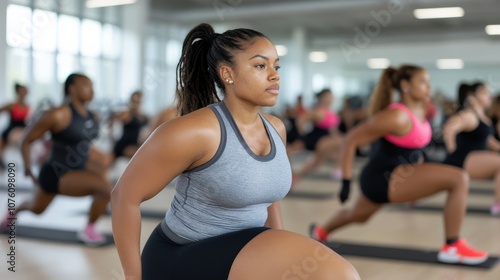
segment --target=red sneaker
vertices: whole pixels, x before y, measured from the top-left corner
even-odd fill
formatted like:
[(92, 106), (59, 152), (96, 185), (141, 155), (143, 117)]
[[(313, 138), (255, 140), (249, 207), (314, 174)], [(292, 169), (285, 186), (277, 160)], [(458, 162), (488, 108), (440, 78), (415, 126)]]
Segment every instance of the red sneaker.
[(326, 233), (322, 227), (314, 224), (311, 224), (310, 226), (309, 237), (317, 241), (324, 243), (327, 241), (328, 233)]
[(451, 263), (460, 263), (472, 265), (476, 265), (482, 263), (488, 259), (488, 252), (478, 250), (468, 245), (465, 239), (461, 239), (453, 244), (449, 245), (447, 244), (442, 247), (438, 255), (438, 259), (440, 262)]

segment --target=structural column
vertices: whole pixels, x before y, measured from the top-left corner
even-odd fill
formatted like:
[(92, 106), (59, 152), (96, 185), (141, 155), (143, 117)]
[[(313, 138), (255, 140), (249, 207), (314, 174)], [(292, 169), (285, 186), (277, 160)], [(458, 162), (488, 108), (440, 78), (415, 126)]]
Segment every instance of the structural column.
[(7, 76), (7, 67), (6, 63), (7, 57), (7, 51), (6, 32), (7, 4), (8, 1), (0, 1), (0, 86), (0, 104), (4, 103), (7, 96), (6, 92), (7, 92), (6, 78)]

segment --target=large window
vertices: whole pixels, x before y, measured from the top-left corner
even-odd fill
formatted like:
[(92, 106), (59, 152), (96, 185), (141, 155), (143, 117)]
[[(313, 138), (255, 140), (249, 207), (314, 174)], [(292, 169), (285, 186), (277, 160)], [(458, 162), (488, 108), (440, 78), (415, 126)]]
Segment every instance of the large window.
[(31, 46), (32, 26), (31, 21), (32, 15), (32, 11), (30, 8), (16, 5), (9, 5), (7, 8), (7, 23), (6, 40), (8, 45), (15, 48), (28, 48)]
[(101, 54), (101, 44), (102, 28), (100, 23), (96, 21), (84, 19), (82, 22), (81, 31), (81, 52), (83, 56), (92, 57), (99, 57)]
[(32, 35), (33, 49), (37, 51), (55, 52), (57, 45), (57, 17), (56, 13), (37, 9), (33, 11), (32, 26)]
[(78, 54), (79, 50), (80, 40), (80, 34), (76, 31), (80, 29), (80, 21), (77, 17), (65, 15), (60, 15), (58, 23), (58, 48), (60, 52), (67, 54)]
[(145, 102), (145, 107), (150, 108), (154, 111), (159, 111), (168, 106), (172, 106), (175, 98), (176, 74), (176, 67), (181, 55), (182, 45), (182, 39), (188, 31), (175, 26), (169, 26), (158, 23), (149, 26), (148, 33), (145, 42), (145, 61), (143, 73), (143, 87), (146, 95)]
[(74, 72), (79, 72), (87, 75), (94, 81), (95, 101), (119, 97), (118, 91), (120, 54), (121, 46), (120, 7), (112, 7), (93, 9), (83, 8), (84, 1), (34, 0), (36, 1), (10, 0), (11, 4), (7, 6), (7, 31), (6, 36), (7, 48), (7, 92), (9, 97), (13, 99), (13, 84), (17, 82), (27, 85), (30, 90), (29, 101), (35, 107), (42, 101), (49, 99), (52, 103), (57, 104), (61, 102), (63, 94), (62, 86), (68, 75)]
[(30, 80), (30, 53), (28, 50), (20, 48), (11, 48), (7, 50), (6, 62), (8, 66), (6, 79), (7, 83), (6, 87), (7, 97), (11, 101), (14, 97), (14, 86), (13, 88), (15, 82), (24, 83), (28, 83)]

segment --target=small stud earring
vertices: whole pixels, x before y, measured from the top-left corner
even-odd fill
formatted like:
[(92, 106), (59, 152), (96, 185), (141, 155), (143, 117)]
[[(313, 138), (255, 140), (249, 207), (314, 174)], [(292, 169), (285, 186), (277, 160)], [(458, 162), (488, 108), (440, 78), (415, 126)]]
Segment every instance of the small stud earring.
[(229, 82), (229, 84), (233, 84), (234, 83), (231, 79)]

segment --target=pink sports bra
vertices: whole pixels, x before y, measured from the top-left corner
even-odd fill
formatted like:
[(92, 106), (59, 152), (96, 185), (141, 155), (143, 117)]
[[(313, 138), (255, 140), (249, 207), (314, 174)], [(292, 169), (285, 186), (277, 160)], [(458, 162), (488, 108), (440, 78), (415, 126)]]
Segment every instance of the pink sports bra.
[(332, 111), (327, 108), (320, 108), (320, 109), (323, 113), (323, 119), (319, 121), (315, 122), (315, 125), (320, 128), (325, 129), (330, 129), (336, 127), (340, 122), (340, 120), (338, 116)]
[(403, 136), (385, 135), (384, 138), (391, 143), (397, 146), (405, 148), (415, 149), (422, 148), (426, 146), (430, 143), (432, 136), (432, 132), (430, 124), (427, 120), (423, 123), (404, 105), (400, 103), (393, 103), (388, 106), (388, 108), (392, 109), (394, 108), (399, 109), (407, 113), (410, 117), (412, 121), (412, 128), (410, 132)]

